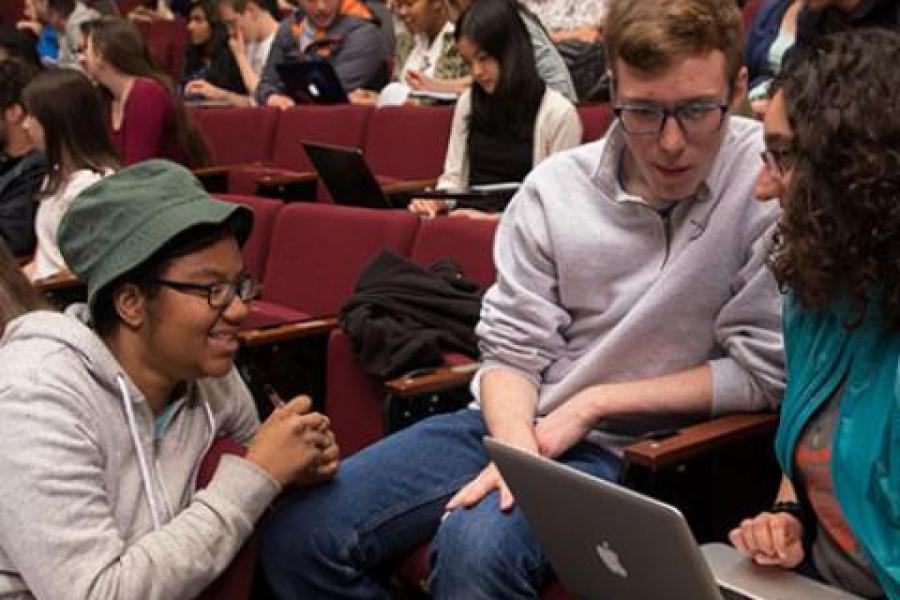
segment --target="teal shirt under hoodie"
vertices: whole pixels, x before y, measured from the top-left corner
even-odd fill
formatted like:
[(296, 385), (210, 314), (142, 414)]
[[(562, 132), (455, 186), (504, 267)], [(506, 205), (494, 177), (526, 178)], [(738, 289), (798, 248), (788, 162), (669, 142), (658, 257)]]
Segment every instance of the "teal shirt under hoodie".
[[(24, 315), (10, 323), (0, 344), (0, 505), (0, 598), (169, 600), (195, 597), (225, 569), (281, 486), (251, 462), (232, 456), (224, 457), (207, 488), (198, 492), (193, 488), (198, 465), (215, 436), (228, 436), (238, 441), (248, 441), (259, 425), (251, 397), (235, 370), (225, 377), (198, 380), (186, 386), (162, 437), (154, 440), (154, 417), (144, 397), (98, 336), (74, 316), (42, 311)], [(138, 438), (146, 467), (142, 472), (133, 439)], [(133, 407), (134, 427), (130, 427), (125, 402)]]
[(783, 308), (788, 383), (782, 405), (780, 426), (776, 440), (776, 452), (783, 471), (793, 480), (797, 475), (794, 452), (804, 428), (816, 411), (846, 379), (832, 450), (831, 469), (837, 500), (850, 527), (865, 552), (886, 595), (892, 600), (900, 600), (900, 334), (888, 331), (876, 309), (870, 309), (861, 325), (852, 329), (845, 328), (851, 313), (846, 303), (839, 303), (829, 309), (814, 311), (803, 311), (789, 295)]

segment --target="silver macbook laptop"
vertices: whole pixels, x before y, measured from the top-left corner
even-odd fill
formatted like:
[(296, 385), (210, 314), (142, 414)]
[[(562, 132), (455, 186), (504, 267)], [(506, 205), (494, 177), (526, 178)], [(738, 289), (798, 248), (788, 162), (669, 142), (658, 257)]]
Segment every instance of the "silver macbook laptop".
[(596, 478), (546, 458), (527, 453), (486, 436), (485, 443), (489, 456), (495, 462), (539, 540), (558, 576), (567, 589), (582, 598), (608, 600), (850, 600), (858, 597), (784, 570), (757, 566), (726, 544), (709, 544), (699, 548), (683, 515), (675, 508), (613, 483)]

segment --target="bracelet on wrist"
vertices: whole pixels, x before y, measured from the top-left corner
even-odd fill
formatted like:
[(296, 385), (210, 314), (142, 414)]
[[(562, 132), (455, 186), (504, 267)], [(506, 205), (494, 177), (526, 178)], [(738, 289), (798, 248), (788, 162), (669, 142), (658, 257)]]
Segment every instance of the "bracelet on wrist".
[(807, 516), (801, 504), (795, 501), (776, 501), (769, 510), (769, 512), (774, 514), (779, 513), (785, 513), (793, 516), (804, 525), (806, 524)]

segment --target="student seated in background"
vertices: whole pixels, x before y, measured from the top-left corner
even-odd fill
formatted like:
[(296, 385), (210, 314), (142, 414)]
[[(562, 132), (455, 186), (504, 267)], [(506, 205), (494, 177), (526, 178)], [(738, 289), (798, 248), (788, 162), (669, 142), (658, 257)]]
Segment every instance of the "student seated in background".
[(24, 126), (27, 116), (22, 97), (22, 92), (37, 73), (31, 66), (15, 60), (0, 61), (0, 127), (0, 239), (15, 256), (27, 256), (33, 253), (35, 244), (34, 219), (37, 198), (47, 170), (44, 154), (36, 147)]
[(278, 27), (278, 22), (275, 17), (277, 10), (274, 0), (220, 0), (218, 7), (220, 18), (228, 28), (230, 34), (229, 47), (238, 65), (245, 87), (253, 98), (262, 72), (268, 58)]
[[(571, 103), (544, 83), (537, 73), (528, 34), (512, 0), (477, 0), (460, 16), (455, 34), (460, 52), (472, 71), (474, 81), (469, 90), (462, 95), (456, 105), (443, 172), (436, 188), (443, 190), (463, 190), (475, 185), (521, 182), (534, 166), (556, 152), (580, 144), (582, 131), (580, 119)], [(450, 200), (418, 200), (409, 205), (411, 211), (431, 217), (452, 207)], [(479, 207), (495, 214), (504, 208), (502, 203)], [(462, 211), (459, 215), (482, 216), (477, 211)]]
[(68, 269), (57, 244), (57, 234), (60, 222), (77, 196), (86, 188), (108, 175), (119, 167), (119, 160), (107, 132), (102, 105), (98, 92), (85, 75), (75, 70), (55, 69), (39, 74), (23, 91), (23, 101), (27, 115), (23, 126), (35, 146), (46, 154), (48, 174), (39, 192), (34, 226), (37, 243), (33, 260), (22, 268), (32, 280), (45, 279)]
[[(397, 34), (392, 81), (403, 84), (414, 90), (429, 92), (456, 92), (459, 86), (456, 80), (468, 76), (468, 69), (456, 46), (453, 22), (449, 20), (449, 13), (446, 0), (398, 0), (394, 7), (406, 30)], [(373, 103), (378, 99), (378, 93), (370, 90), (358, 89), (350, 94), (351, 101), (359, 104)]]
[[(529, 35), (538, 74), (551, 88), (556, 90), (571, 102), (576, 102), (577, 96), (573, 82), (564, 60), (537, 17), (524, 6), (516, 2), (519, 15), (526, 27)], [(476, 0), (447, 0), (447, 4), (450, 10), (450, 18), (452, 22)], [(461, 93), (471, 84), (471, 77), (465, 77), (452, 82), (448, 81), (444, 86)]]
[(741, 523), (729, 536), (736, 547), (760, 565), (794, 568), (866, 598), (900, 598), (900, 386), (900, 263), (900, 113), (887, 108), (900, 106), (900, 71), (890, 66), (900, 63), (900, 34), (871, 30), (827, 35), (796, 54), (773, 84), (773, 98), (765, 118), (766, 152), (756, 191), (762, 200), (779, 199), (783, 209), (772, 260), (775, 276), (784, 290), (784, 332), (787, 361), (787, 383), (775, 449), (784, 474), (773, 508)]
[(769, 102), (768, 87), (772, 79), (780, 71), (783, 58), (793, 45), (796, 35), (797, 17), (804, 3), (799, 0), (766, 0), (756, 14), (748, 30), (745, 51), (745, 63), (748, 67), (750, 83), (748, 97), (755, 118), (763, 119)]
[(23, 10), (22, 19), (15, 24), (17, 29), (36, 38), (35, 49), (42, 63), (54, 64), (57, 62), (59, 54), (59, 34), (51, 27), (44, 26), (39, 19), (38, 3), (45, 0), (25, 0)]
[(102, 88), (107, 102), (108, 126), (113, 144), (119, 152), (124, 164), (128, 165), (151, 158), (166, 158), (190, 167), (204, 166), (209, 160), (201, 135), (188, 121), (183, 103), (168, 75), (156, 65), (143, 38), (134, 25), (123, 19), (105, 17), (85, 24), (85, 44), (82, 55), (85, 72)]
[(249, 106), (251, 102), (237, 62), (229, 46), (229, 32), (219, 15), (217, 0), (199, 0), (192, 3), (188, 18), (187, 27), (188, 43), (185, 53), (185, 63), (182, 77), (183, 91), (186, 99), (200, 99), (215, 100), (236, 106)]
[(43, 26), (53, 28), (59, 35), (59, 51), (57, 63), (59, 67), (82, 69), (78, 53), (82, 45), (83, 33), (81, 29), (83, 24), (99, 17), (100, 13), (89, 7), (79, 0), (34, 0), (38, 20)]
[(522, 0), (523, 4), (540, 19), (541, 24), (548, 30), (551, 40), (557, 44), (568, 41), (576, 41), (595, 44), (602, 40), (602, 32), (608, 6), (609, 0)]
[[(232, 363), (238, 347), (237, 332), (259, 287), (244, 270), (240, 248), (250, 231), (253, 214), (243, 206), (212, 200), (188, 171), (168, 161), (154, 160), (126, 168), (85, 190), (60, 225), (59, 244), (67, 264), (87, 285), (88, 305), (77, 305), (64, 314), (42, 311), (29, 313), (7, 324), (0, 355), (0, 474), (13, 493), (0, 496), (0, 590), (17, 598), (116, 598), (163, 600), (196, 598), (230, 563), (269, 504), (284, 487), (311, 486), (331, 478), (338, 467), (338, 451), (326, 417), (310, 411), (310, 399), (300, 396), (277, 410), (260, 426), (251, 396)], [(194, 487), (200, 460), (220, 436), (250, 445), (244, 457), (224, 455), (205, 490)]]
[(605, 34), (615, 82), (616, 122), (602, 140), (553, 155), (535, 168), (503, 214), (495, 242), (496, 282), (486, 293), (477, 332), (482, 365), (472, 384), (478, 407), (428, 418), (353, 455), (344, 462), (334, 484), (289, 497), (275, 509), (263, 532), (263, 568), (278, 598), (387, 598), (377, 573), (421, 544), (431, 541), (430, 591), (435, 598), (535, 598), (551, 572), (539, 544), (496, 468), (489, 461), (480, 441), (486, 433), (528, 451), (556, 459), (590, 474), (614, 480), (620, 475), (622, 447), (644, 434), (713, 415), (775, 408), (784, 386), (779, 291), (765, 264), (778, 207), (754, 201), (753, 187), (763, 143), (760, 123), (728, 114), (745, 101), (747, 73), (742, 68), (742, 18), (734, 0), (613, 0)]
[(383, 36), (370, 9), (361, 1), (323, 0), (300, 0), (301, 8), (280, 24), (268, 59), (256, 91), (257, 103), (282, 108), (294, 106), (294, 101), (288, 94), (275, 66), (289, 61), (320, 60), (331, 63), (345, 91), (359, 88), (380, 89), (388, 78), (387, 68), (389, 59)]

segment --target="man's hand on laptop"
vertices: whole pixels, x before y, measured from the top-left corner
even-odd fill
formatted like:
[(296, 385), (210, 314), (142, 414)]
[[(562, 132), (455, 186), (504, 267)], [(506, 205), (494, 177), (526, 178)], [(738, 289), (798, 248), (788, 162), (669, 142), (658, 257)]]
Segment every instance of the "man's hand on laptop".
[(514, 503), (514, 499), (507, 485), (503, 479), (494, 463), (489, 463), (477, 477), (461, 488), (445, 506), (445, 512), (448, 513), (458, 508), (470, 509), (476, 505), (489, 494), (496, 490), (500, 492), (500, 509), (505, 512), (511, 510)]
[(747, 519), (729, 533), (729, 539), (737, 550), (758, 564), (768, 566), (778, 566), (790, 569), (799, 565), (804, 560), (804, 552), (802, 543), (803, 527), (799, 519), (791, 514), (783, 512), (774, 513), (764, 512), (753, 518)]

